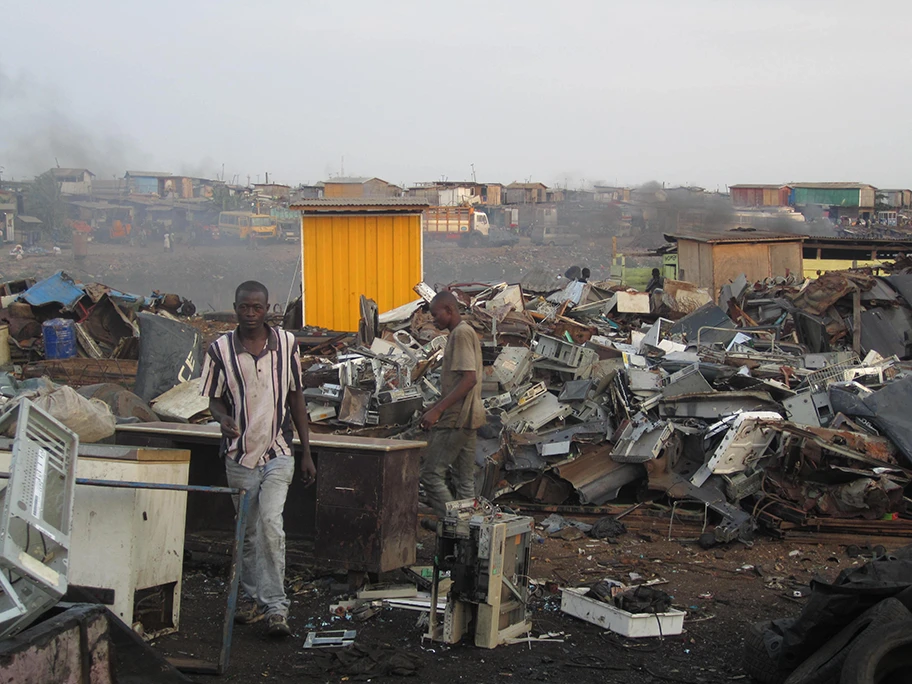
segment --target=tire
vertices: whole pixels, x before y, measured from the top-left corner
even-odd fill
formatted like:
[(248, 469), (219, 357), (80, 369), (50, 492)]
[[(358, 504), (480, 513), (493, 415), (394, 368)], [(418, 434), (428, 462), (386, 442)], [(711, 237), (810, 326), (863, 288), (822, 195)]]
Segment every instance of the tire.
[(771, 626), (771, 621), (753, 623), (745, 639), (743, 663), (744, 672), (748, 675), (758, 684), (784, 684), (790, 670), (780, 668), (778, 658), (771, 656), (767, 648), (764, 637)]
[(785, 684), (837, 684), (844, 664), (850, 651), (861, 636), (871, 629), (879, 629), (882, 625), (904, 620), (912, 620), (912, 613), (899, 601), (894, 598), (888, 598), (865, 611), (828, 641), (799, 666), (787, 679)]
[(848, 651), (838, 684), (906, 684), (912, 681), (912, 620), (908, 619), (882, 624), (872, 625), (859, 636)]

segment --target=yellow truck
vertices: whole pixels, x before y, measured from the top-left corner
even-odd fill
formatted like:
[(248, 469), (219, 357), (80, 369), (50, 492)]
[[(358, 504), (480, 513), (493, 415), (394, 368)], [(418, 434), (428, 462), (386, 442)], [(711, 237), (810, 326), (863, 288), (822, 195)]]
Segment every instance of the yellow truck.
[(252, 237), (258, 240), (266, 240), (277, 241), (280, 235), (276, 218), (267, 214), (256, 214), (251, 212), (233, 211), (224, 211), (219, 214), (218, 228), (220, 239), (233, 238), (245, 241)]

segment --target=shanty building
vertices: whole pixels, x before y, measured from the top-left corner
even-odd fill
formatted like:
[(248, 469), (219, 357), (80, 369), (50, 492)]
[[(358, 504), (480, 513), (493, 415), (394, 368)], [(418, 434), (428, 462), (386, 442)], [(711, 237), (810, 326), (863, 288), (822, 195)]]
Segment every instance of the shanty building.
[(335, 177), (324, 182), (323, 193), (324, 198), (338, 199), (395, 198), (401, 194), (400, 188), (381, 179), (375, 177), (371, 178), (365, 177)]
[(74, 195), (87, 196), (92, 194), (92, 184), (95, 174), (87, 169), (81, 168), (52, 168), (50, 171), (52, 176), (57, 183), (61, 194), (66, 195)]
[(783, 207), (788, 206), (789, 202), (790, 187), (768, 184), (737, 184), (729, 187), (733, 207), (743, 208), (754, 207)]
[(422, 213), (428, 206), (427, 202), (406, 198), (368, 199), (340, 199), (325, 198), (299, 201), (289, 207), (302, 213), (302, 241), (303, 324), (338, 331), (357, 331), (360, 317), (360, 298), (362, 294), (375, 301), (381, 313), (416, 300), (414, 286), (423, 279), (423, 254)]
[(536, 182), (521, 183), (517, 182), (513, 182), (505, 187), (506, 200), (505, 203), (510, 204), (524, 204), (546, 202), (548, 188), (544, 184)]
[(677, 243), (678, 263), (678, 279), (709, 289), (715, 298), (723, 286), (744, 274), (749, 282), (755, 282), (771, 277), (803, 273), (803, 261), (802, 246), (808, 236), (800, 235), (765, 233), (751, 230), (743, 231), (735, 230), (717, 234), (700, 233), (665, 235), (666, 240)]
[(866, 220), (871, 219), (874, 210), (877, 189), (872, 185), (858, 183), (825, 183), (790, 183), (789, 204), (805, 212), (810, 208), (818, 207), (827, 213), (828, 217), (836, 221), (845, 218), (852, 220), (862, 218)]

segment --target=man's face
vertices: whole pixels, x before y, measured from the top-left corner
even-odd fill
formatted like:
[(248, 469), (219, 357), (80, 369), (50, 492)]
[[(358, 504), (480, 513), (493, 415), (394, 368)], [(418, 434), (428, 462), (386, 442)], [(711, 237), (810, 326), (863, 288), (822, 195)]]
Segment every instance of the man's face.
[(261, 292), (248, 292), (242, 291), (234, 305), (235, 311), (237, 315), (239, 327), (248, 332), (254, 331), (260, 328), (264, 325), (266, 316), (268, 312), (268, 304), (266, 296)]
[(434, 321), (435, 326), (440, 330), (448, 330), (452, 320), (453, 311), (447, 305), (437, 302), (431, 304), (430, 311)]

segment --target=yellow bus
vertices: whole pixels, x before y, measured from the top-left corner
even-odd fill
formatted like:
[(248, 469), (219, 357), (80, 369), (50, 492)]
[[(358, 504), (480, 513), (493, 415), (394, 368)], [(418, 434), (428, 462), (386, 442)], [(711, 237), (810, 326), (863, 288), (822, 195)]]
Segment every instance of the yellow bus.
[(218, 226), (220, 239), (229, 238), (237, 238), (243, 241), (248, 240), (251, 235), (256, 239), (265, 240), (277, 240), (279, 233), (276, 219), (269, 215), (238, 211), (226, 211), (219, 214)]

